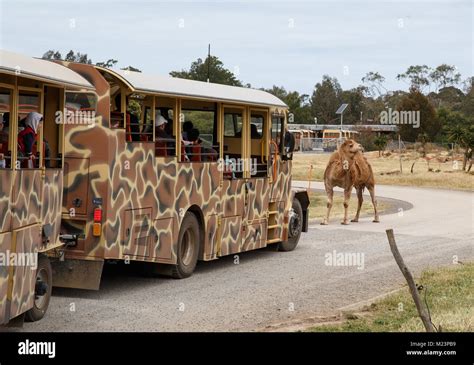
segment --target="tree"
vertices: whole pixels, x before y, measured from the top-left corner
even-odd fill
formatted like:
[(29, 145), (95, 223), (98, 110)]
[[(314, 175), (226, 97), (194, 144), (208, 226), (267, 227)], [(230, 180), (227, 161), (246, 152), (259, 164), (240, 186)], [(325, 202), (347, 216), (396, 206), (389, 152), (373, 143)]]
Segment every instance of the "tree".
[(111, 68), (119, 61), (112, 59), (108, 59), (108, 60), (104, 62), (100, 62), (96, 63), (97, 66), (107, 68)]
[(364, 86), (360, 86), (349, 90), (345, 90), (340, 93), (340, 103), (347, 103), (348, 106), (344, 113), (344, 120), (345, 124), (357, 124), (361, 119), (361, 113), (364, 113), (366, 110), (365, 104), (364, 91), (366, 90)]
[(425, 134), (430, 141), (434, 141), (441, 129), (441, 123), (437, 117), (435, 109), (426, 96), (416, 89), (411, 89), (410, 93), (404, 96), (397, 107), (397, 111), (411, 112), (415, 112), (419, 111), (419, 127), (417, 128), (412, 124), (403, 124), (399, 125), (400, 136), (405, 140), (412, 142), (416, 141), (417, 137), (421, 134)]
[(396, 80), (409, 81), (410, 88), (414, 88), (421, 92), (424, 88), (430, 84), (429, 78), (430, 76), (430, 68), (426, 65), (418, 65), (414, 66), (410, 66), (405, 73), (399, 74), (397, 75)]
[[(43, 54), (42, 58), (52, 60), (65, 60), (63, 61), (82, 63), (89, 64), (93, 64), (92, 60), (88, 58), (88, 54), (77, 52), (76, 53), (72, 50), (69, 51), (64, 58), (59, 51), (49, 50)], [(113, 67), (118, 61), (113, 59), (110, 59), (105, 62), (99, 62), (95, 64), (98, 66), (109, 68)]]
[(469, 171), (471, 165), (467, 166), (468, 159), (472, 161), (472, 157), (474, 146), (474, 121), (472, 117), (470, 118), (458, 112), (453, 112), (446, 109), (440, 109), (438, 112), (438, 116), (443, 126), (443, 130), (446, 136), (447, 141), (455, 144), (464, 150), (463, 161), (463, 169)]
[(387, 138), (385, 135), (378, 135), (374, 140), (374, 144), (376, 147), (379, 153), (379, 158), (381, 155), (381, 151), (386, 147), (388, 139)]
[(366, 90), (368, 95), (371, 96), (380, 96), (384, 93), (383, 92), (387, 93), (387, 89), (383, 86), (385, 79), (379, 72), (368, 72), (361, 80), (362, 82), (368, 86)]
[(171, 71), (170, 74), (173, 77), (202, 81), (206, 82), (209, 74), (209, 82), (234, 86), (242, 86), (242, 82), (237, 79), (233, 72), (225, 68), (223, 63), (215, 56), (207, 57), (204, 62), (200, 57), (192, 63), (189, 70)]
[(445, 64), (442, 64), (437, 67), (430, 73), (429, 77), (437, 87), (437, 89), (445, 88), (448, 86), (452, 86), (459, 83), (461, 79), (461, 74), (455, 70), (457, 67)]
[(324, 75), (321, 83), (316, 83), (311, 99), (311, 109), (313, 116), (318, 117), (318, 123), (322, 124), (324, 123), (329, 124), (337, 119), (335, 113), (340, 104), (340, 97), (342, 90), (338, 80), (327, 75)]
[(121, 70), (129, 71), (138, 72), (142, 72), (141, 70), (132, 66), (128, 66), (124, 68), (121, 68)]
[(274, 86), (270, 89), (261, 89), (274, 95), (280, 99), (288, 105), (290, 114), (290, 123), (296, 123), (303, 124), (307, 123), (312, 122), (311, 109), (308, 102), (309, 96), (305, 94), (300, 94), (296, 91), (289, 92), (283, 87)]

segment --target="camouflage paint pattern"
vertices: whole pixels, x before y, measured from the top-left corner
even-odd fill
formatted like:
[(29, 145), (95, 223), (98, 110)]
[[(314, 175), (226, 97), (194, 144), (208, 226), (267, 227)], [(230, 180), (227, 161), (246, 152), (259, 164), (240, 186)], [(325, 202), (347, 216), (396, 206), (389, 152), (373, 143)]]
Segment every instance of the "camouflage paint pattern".
[[(36, 273), (36, 265), (39, 254), (47, 252), (61, 246), (59, 237), (61, 218), (63, 173), (61, 169), (1, 169), (0, 174), (0, 251), (3, 260), (0, 266), (0, 325), (6, 324), (12, 319), (30, 309), (33, 305), (35, 291)], [(26, 262), (13, 264), (7, 259), (18, 258), (18, 254), (33, 254), (35, 262)], [(43, 239), (43, 231), (50, 233), (48, 237)]]
[[(110, 88), (108, 82), (94, 66), (63, 62), (63, 64), (79, 73), (95, 86), (98, 95), (97, 118), (95, 127), (71, 126), (66, 129), (65, 158), (66, 167), (64, 188), (63, 227), (82, 229), (86, 237), (78, 242), (77, 247), (67, 248), (66, 258), (89, 260), (126, 259), (172, 264), (176, 263), (177, 241), (180, 226), (186, 211), (193, 211), (203, 228), (199, 260), (212, 260), (222, 256), (260, 248), (267, 245), (268, 209), (270, 202), (279, 202), (278, 221), (282, 226), (271, 239), (285, 239), (283, 226), (288, 215), (291, 181), (291, 161), (278, 161), (278, 172), (274, 182), (268, 177), (228, 180), (224, 178), (216, 163), (180, 162), (174, 157), (155, 157), (155, 146), (153, 142), (126, 142), (125, 129), (113, 129), (109, 128), (110, 110)], [(96, 206), (103, 209), (102, 233), (100, 237), (93, 237), (92, 232), (93, 211)], [(76, 210), (72, 203), (76, 199), (80, 199), (85, 205)], [(102, 204), (93, 204), (98, 197)], [(75, 216), (70, 214), (72, 208)]]

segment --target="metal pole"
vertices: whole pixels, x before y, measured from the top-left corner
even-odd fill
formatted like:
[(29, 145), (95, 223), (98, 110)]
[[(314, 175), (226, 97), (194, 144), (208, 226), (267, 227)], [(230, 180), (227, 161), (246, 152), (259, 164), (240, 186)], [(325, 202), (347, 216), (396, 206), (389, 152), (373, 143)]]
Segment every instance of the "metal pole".
[(210, 60), (211, 62), (210, 57), (210, 44), (208, 44), (208, 70), (207, 81), (209, 84), (210, 80)]
[(399, 159), (400, 169), (400, 173), (403, 173), (402, 169), (402, 165), (401, 148), (401, 138), (400, 133), (398, 137), (399, 147)]

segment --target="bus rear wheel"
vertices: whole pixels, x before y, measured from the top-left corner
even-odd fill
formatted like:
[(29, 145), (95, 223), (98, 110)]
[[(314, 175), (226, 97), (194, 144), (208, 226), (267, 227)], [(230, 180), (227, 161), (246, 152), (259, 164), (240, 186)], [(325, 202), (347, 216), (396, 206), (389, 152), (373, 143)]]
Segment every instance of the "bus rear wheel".
[(25, 317), (26, 322), (33, 322), (41, 320), (44, 316), (48, 308), (51, 296), (52, 290), (52, 270), (51, 265), (49, 259), (45, 256), (40, 255), (38, 259), (38, 265), (36, 274), (35, 293), (34, 303), (32, 308), (26, 312)]
[(177, 253), (177, 264), (173, 266), (171, 276), (177, 279), (181, 279), (189, 277), (193, 274), (197, 263), (199, 251), (199, 224), (194, 214), (187, 212), (183, 219), (179, 233)]
[(298, 199), (294, 198), (292, 206), (292, 210), (290, 211), (288, 231), (288, 240), (280, 243), (278, 247), (279, 251), (291, 251), (295, 249), (299, 241), (301, 235), (303, 224), (303, 212), (301, 204)]

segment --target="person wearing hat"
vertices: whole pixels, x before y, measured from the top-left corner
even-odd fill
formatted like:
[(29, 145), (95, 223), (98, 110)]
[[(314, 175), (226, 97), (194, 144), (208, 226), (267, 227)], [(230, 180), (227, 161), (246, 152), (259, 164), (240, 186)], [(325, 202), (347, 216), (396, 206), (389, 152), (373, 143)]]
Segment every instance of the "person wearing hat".
[(155, 119), (155, 124), (156, 132), (155, 130), (156, 140), (155, 145), (156, 155), (161, 157), (167, 156), (172, 153), (174, 139), (166, 131), (166, 126), (168, 122), (162, 115), (158, 115)]

